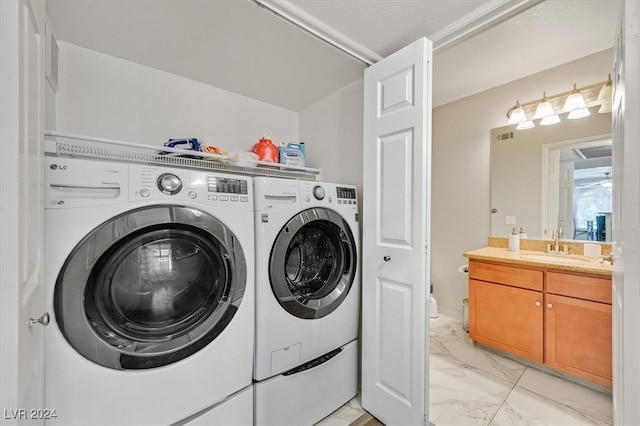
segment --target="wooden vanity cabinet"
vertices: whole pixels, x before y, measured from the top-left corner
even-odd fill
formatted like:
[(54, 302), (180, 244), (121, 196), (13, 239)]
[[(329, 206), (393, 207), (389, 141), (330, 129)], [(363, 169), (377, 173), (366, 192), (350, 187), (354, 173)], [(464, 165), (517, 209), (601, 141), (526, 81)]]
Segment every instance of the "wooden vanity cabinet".
[(543, 363), (543, 271), (533, 270), (481, 262), (469, 261), (469, 328), (470, 338), (475, 342), (479, 342), (533, 361)]
[(478, 342), (605, 386), (612, 387), (612, 332), (611, 279), (578, 274), (506, 265), (469, 259), (469, 336), (474, 342)]
[(545, 300), (545, 364), (551, 367), (608, 387), (612, 387), (612, 324), (611, 283), (610, 279), (547, 271), (547, 280)]

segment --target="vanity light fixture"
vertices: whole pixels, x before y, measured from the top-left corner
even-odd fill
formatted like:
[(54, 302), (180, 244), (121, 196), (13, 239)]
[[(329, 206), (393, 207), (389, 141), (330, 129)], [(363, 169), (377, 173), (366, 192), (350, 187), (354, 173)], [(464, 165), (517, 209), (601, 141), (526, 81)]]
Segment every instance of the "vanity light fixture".
[(611, 112), (612, 99), (612, 82), (609, 74), (608, 80), (579, 88), (575, 82), (571, 91), (549, 96), (544, 93), (542, 99), (522, 104), (518, 101), (507, 113), (508, 124), (517, 124), (517, 130), (528, 129), (534, 127), (533, 120), (540, 120), (540, 125), (551, 125), (560, 121), (557, 111), (561, 114), (568, 113), (568, 119), (576, 119), (590, 116), (589, 108), (599, 106), (598, 113), (606, 113)]
[(602, 104), (598, 110), (598, 113), (608, 113), (612, 112), (612, 102), (606, 102)]
[(538, 119), (555, 115), (552, 104), (548, 99), (545, 92), (543, 95), (542, 101), (537, 105), (535, 113), (533, 119)]
[(569, 113), (567, 118), (570, 119), (577, 119), (586, 117), (590, 115), (589, 109), (585, 107), (583, 108), (574, 110)]
[(567, 98), (564, 105), (563, 110), (565, 112), (571, 112), (575, 110), (583, 109), (587, 106), (583, 96), (577, 88), (576, 82), (573, 85), (573, 89), (570, 94)]
[(508, 124), (513, 124), (525, 122), (527, 121), (526, 115), (524, 110), (521, 106), (519, 100), (517, 100), (516, 105), (509, 115)]
[(522, 122), (521, 122), (517, 125), (516, 129), (519, 130), (529, 129), (535, 127), (535, 126), (532, 120), (527, 120)]
[(601, 106), (598, 112), (603, 113), (611, 112), (612, 104), (612, 83), (611, 76), (609, 73), (608, 79), (602, 87), (599, 93), (597, 101), (601, 102)]
[(557, 114), (553, 114), (553, 115), (546, 116), (541, 119), (540, 124), (541, 125), (551, 125), (560, 122), (560, 118)]

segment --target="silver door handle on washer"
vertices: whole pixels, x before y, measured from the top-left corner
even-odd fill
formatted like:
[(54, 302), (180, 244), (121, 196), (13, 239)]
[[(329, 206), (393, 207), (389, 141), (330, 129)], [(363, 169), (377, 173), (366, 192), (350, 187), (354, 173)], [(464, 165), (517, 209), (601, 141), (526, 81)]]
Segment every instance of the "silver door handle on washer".
[(391, 260), (390, 256), (384, 256), (384, 258), (383, 258), (385, 262), (387, 262)]
[(41, 317), (37, 319), (31, 318), (29, 320), (29, 326), (31, 326), (35, 324), (39, 324), (43, 326), (47, 326), (49, 324), (50, 320), (50, 314), (46, 311)]

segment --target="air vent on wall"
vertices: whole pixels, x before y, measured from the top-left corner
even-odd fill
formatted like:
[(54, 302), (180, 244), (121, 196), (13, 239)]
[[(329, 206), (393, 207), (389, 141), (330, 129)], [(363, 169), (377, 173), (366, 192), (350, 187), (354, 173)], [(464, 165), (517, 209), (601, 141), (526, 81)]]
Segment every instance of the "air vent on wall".
[(58, 67), (59, 49), (55, 37), (51, 31), (48, 21), (45, 26), (46, 30), (46, 77), (54, 92), (56, 92), (58, 87)]
[(497, 135), (497, 140), (499, 141), (506, 140), (514, 138), (514, 132), (506, 132)]
[(574, 152), (583, 159), (599, 158), (606, 157), (610, 157), (612, 154), (612, 145), (604, 145), (602, 146), (589, 147), (581, 148), (575, 148)]

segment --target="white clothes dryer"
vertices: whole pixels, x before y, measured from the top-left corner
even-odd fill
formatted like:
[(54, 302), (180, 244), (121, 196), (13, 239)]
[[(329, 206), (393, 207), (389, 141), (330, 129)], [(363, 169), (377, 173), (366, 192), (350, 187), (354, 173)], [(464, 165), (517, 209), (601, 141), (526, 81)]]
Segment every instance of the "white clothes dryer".
[(254, 267), (252, 178), (175, 167), (46, 156), (45, 265), (45, 302), (52, 318), (45, 334), (45, 405), (57, 411), (51, 423), (69, 425), (153, 425), (177, 423), (213, 407), (227, 418), (235, 413), (240, 424), (249, 424), (246, 412), (252, 412), (251, 395), (254, 329)]
[[(254, 372), (256, 407), (256, 424), (295, 424), (301, 421), (300, 413), (315, 413), (319, 416), (326, 416), (357, 393), (357, 348), (360, 298), (358, 205), (355, 186), (267, 177), (254, 177), (256, 249), (256, 348)], [(333, 383), (323, 388), (340, 396), (333, 405), (317, 411), (318, 401), (304, 398), (292, 408), (289, 395), (306, 393), (317, 384), (318, 374), (334, 378), (330, 370), (338, 366), (340, 372)], [(312, 423), (321, 418), (305, 418)]]

